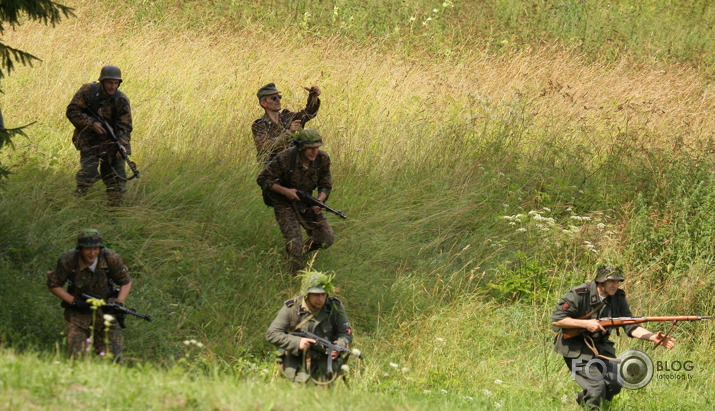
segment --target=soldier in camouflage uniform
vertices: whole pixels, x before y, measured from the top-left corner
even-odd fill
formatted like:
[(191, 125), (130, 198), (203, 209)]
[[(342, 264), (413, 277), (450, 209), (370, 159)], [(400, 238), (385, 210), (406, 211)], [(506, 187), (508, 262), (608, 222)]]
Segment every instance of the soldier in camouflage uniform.
[(265, 111), (264, 115), (253, 123), (252, 131), (259, 161), (267, 164), (279, 153), (290, 146), (291, 134), (304, 127), (307, 122), (316, 116), (320, 105), (320, 88), (316, 86), (305, 88), (309, 93), (305, 109), (298, 112), (292, 112), (287, 109), (282, 110), (280, 92), (272, 82), (258, 89), (257, 95), (260, 105)]
[[(68, 348), (71, 356), (76, 357), (88, 350), (91, 343), (96, 353), (111, 352), (116, 360), (120, 360), (123, 347), (123, 337), (121, 329), (115, 317), (111, 319), (107, 335), (110, 342), (110, 347), (105, 347), (105, 311), (100, 307), (94, 315), (90, 308), (90, 304), (80, 297), (84, 293), (103, 299), (108, 299), (119, 304), (123, 304), (131, 289), (132, 283), (128, 270), (119, 255), (104, 247), (101, 235), (96, 229), (86, 229), (79, 232), (76, 248), (64, 253), (59, 257), (55, 270), (49, 272), (47, 283), (49, 290), (62, 300), (66, 325)], [(114, 298), (108, 298), (112, 293), (115, 285), (119, 287), (118, 295)], [(92, 332), (90, 326), (94, 326), (94, 336)], [(67, 291), (62, 287), (67, 283)]]
[(122, 81), (120, 69), (116, 66), (108, 65), (102, 68), (98, 82), (83, 84), (74, 96), (67, 108), (66, 115), (75, 128), (73, 136), (73, 143), (80, 152), (80, 169), (76, 175), (77, 186), (76, 195), (83, 196), (91, 186), (101, 178), (105, 184), (111, 204), (116, 205), (120, 203), (123, 194), (126, 190), (126, 179), (125, 162), (107, 131), (91, 112), (104, 118), (111, 127), (128, 154), (131, 154), (131, 144), (132, 120), (129, 98), (118, 89)]
[[(288, 334), (294, 331), (305, 331), (327, 339), (338, 345), (348, 348), (352, 340), (352, 331), (342, 303), (336, 298), (328, 295), (334, 291), (331, 277), (317, 271), (302, 271), (301, 275), (302, 279), (301, 295), (285, 302), (267, 331), (266, 338), (268, 342), (281, 348), (282, 372), (284, 376), (295, 382), (305, 383), (311, 378), (316, 381), (326, 381), (327, 355), (324, 350), (315, 345), (315, 340)], [(334, 360), (332, 374), (338, 375), (342, 362), (334, 350), (331, 354)]]
[[(314, 189), (318, 189), (317, 199), (323, 202), (327, 200), (332, 188), (330, 169), (330, 157), (317, 147), (323, 146), (322, 139), (316, 130), (300, 130), (294, 134), (294, 142), (295, 146), (279, 153), (264, 169), (257, 178), (257, 183), (261, 186), (266, 204), (273, 207), (275, 216), (286, 243), (286, 248), (291, 266), (291, 270), (294, 274), (304, 267), (304, 254), (321, 248), (327, 248), (333, 244), (334, 240), (333, 230), (319, 207), (308, 207), (300, 201), (296, 191), (301, 190), (312, 194)], [(308, 239), (304, 241), (301, 226), (307, 231)]]
[[(595, 280), (569, 290), (565, 296), (561, 298), (552, 313), (552, 325), (558, 333), (554, 349), (557, 353), (563, 356), (566, 364), (583, 390), (577, 397), (578, 404), (591, 408), (597, 408), (603, 405), (604, 401), (611, 401), (614, 396), (620, 392), (622, 386), (618, 380), (616, 371), (617, 363), (611, 360), (616, 357), (614, 343), (610, 341), (611, 327), (607, 330), (598, 323), (597, 319), (611, 317), (632, 317), (625, 292), (619, 288), (620, 282), (624, 280), (620, 268), (613, 268), (609, 266), (598, 266)], [(622, 326), (627, 336), (661, 344), (669, 349), (674, 347), (674, 339), (659, 332), (653, 333), (636, 324)], [(561, 329), (578, 328), (583, 330), (580, 335), (565, 340)], [(585, 365), (597, 356), (608, 368), (607, 373), (600, 369), (600, 365), (594, 362), (588, 369)]]

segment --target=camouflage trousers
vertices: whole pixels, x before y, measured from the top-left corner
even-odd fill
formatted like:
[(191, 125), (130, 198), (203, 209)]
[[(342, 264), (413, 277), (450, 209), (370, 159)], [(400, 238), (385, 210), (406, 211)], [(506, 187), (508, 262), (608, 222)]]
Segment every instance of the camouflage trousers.
[[(330, 247), (334, 241), (334, 233), (323, 213), (317, 214), (310, 207), (302, 211), (290, 205), (282, 204), (274, 204), (274, 211), (275, 217), (286, 243), (286, 250), (293, 274), (304, 268), (303, 255), (314, 250)], [(306, 231), (308, 238), (304, 240), (301, 229), (301, 225)]]
[[(92, 319), (91, 314), (87, 313), (71, 312), (65, 313), (68, 350), (71, 357), (77, 358), (86, 353), (92, 350), (99, 355), (106, 355), (109, 351), (114, 355), (115, 361), (120, 361), (124, 343), (123, 331), (115, 319), (111, 321), (108, 328), (104, 323), (104, 319), (100, 313), (97, 314), (96, 324), (94, 328), (94, 336), (90, 327)], [(105, 342), (106, 338), (109, 342), (109, 348)]]
[(77, 189), (77, 195), (84, 195), (88, 189), (101, 178), (105, 185), (107, 193), (112, 201), (120, 201), (123, 193), (126, 191), (126, 181), (125, 160), (122, 158), (118, 158), (113, 154), (99, 156), (82, 152), (80, 159), (80, 170), (76, 173)]

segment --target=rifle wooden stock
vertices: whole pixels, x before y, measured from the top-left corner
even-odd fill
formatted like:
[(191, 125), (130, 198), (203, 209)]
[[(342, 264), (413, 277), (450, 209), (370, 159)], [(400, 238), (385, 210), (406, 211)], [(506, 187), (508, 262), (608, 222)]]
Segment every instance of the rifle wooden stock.
[[(712, 319), (712, 316), (662, 316), (658, 317), (615, 317), (596, 319), (602, 327), (615, 327), (633, 324), (638, 324), (648, 322), (683, 321), (696, 321)], [(582, 328), (562, 328), (563, 339), (569, 339), (579, 335), (586, 329)]]

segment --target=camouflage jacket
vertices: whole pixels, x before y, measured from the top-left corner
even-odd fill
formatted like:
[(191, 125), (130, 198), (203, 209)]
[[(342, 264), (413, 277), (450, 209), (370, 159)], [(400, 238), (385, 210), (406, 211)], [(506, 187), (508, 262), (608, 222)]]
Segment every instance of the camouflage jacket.
[[(80, 270), (79, 265), (80, 253), (75, 249), (63, 253), (58, 259), (56, 268), (48, 273), (47, 285), (49, 289), (61, 287), (68, 283), (67, 292), (75, 297), (79, 297), (83, 292), (101, 298), (107, 298), (115, 285), (120, 286), (127, 284), (131, 281), (128, 268), (124, 264), (120, 256), (109, 249), (103, 248), (99, 253), (97, 265), (94, 272), (87, 268)], [(62, 305), (65, 309), (66, 314), (70, 311), (78, 311), (74, 308), (63, 302)]]
[[(590, 282), (571, 289), (558, 302), (552, 313), (551, 321), (556, 322), (568, 317), (579, 319), (595, 309), (601, 302), (597, 291), (595, 282)], [(592, 352), (585, 346), (583, 335), (564, 340), (559, 327), (553, 327), (555, 331), (559, 332), (555, 341), (554, 351), (567, 358), (586, 357), (592, 356)], [(612, 317), (631, 317), (632, 315), (623, 290), (619, 289), (615, 295), (606, 297), (604, 306), (589, 317), (594, 319)], [(610, 326), (605, 332), (588, 333), (598, 347), (602, 347), (608, 352), (614, 353), (613, 343), (609, 341), (611, 330)], [(627, 335), (631, 336), (632, 331), (640, 325), (632, 324), (623, 327)]]
[(310, 120), (316, 116), (320, 105), (320, 99), (310, 93), (305, 109), (298, 112), (292, 112), (286, 109), (279, 113), (279, 123), (275, 123), (269, 118), (267, 114), (256, 120), (252, 125), (252, 132), (257, 151), (257, 157), (259, 162), (268, 163), (279, 153), (285, 149), (289, 148), (291, 136), (288, 130), (292, 121), (297, 120), (301, 120), (302, 127)]
[(300, 163), (299, 150), (295, 147), (280, 152), (261, 172), (256, 180), (258, 184), (269, 196), (273, 203), (280, 203), (289, 204), (289, 200), (284, 196), (269, 190), (275, 184), (304, 191), (311, 194), (317, 187), (318, 192), (324, 192), (328, 197), (332, 189), (330, 166), (330, 157), (320, 149), (315, 160), (305, 167)]
[(98, 135), (92, 130), (93, 119), (89, 112), (88, 108), (101, 116), (111, 125), (115, 134), (125, 148), (128, 154), (131, 154), (131, 145), (132, 119), (129, 99), (118, 89), (113, 96), (106, 95), (100, 83), (88, 83), (82, 85), (72, 99), (66, 110), (66, 116), (75, 127), (73, 138), (73, 142), (76, 148), (84, 154), (93, 155), (101, 155), (115, 152), (114, 143), (109, 135)]
[[(352, 330), (341, 302), (336, 297), (328, 296), (325, 304), (321, 310), (312, 318), (300, 327), (299, 331), (306, 331), (336, 342), (340, 345), (346, 347), (352, 342)], [(269, 327), (266, 334), (266, 340), (270, 343), (284, 349), (291, 355), (298, 356), (301, 352), (299, 348), (301, 337), (290, 335), (289, 332), (296, 331), (295, 327), (311, 314), (302, 304), (303, 297), (297, 297), (285, 302), (278, 314)], [(325, 356), (324, 352), (313, 352), (315, 357)]]

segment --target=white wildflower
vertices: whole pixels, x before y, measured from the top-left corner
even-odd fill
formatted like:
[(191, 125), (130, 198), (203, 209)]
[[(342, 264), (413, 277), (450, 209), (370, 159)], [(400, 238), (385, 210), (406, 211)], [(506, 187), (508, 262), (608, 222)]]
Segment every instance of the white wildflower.
[(434, 341), (443, 342), (445, 341), (445, 339), (441, 337), (438, 337), (434, 339), (436, 340)]
[(606, 227), (604, 223), (599, 223), (598, 225), (597, 223), (597, 228), (600, 229), (604, 229)]
[(409, 372), (409, 368), (407, 367), (402, 367), (401, 370), (404, 374), (405, 373)]
[(427, 390), (427, 389), (422, 392), (425, 394), (429, 394), (433, 391), (430, 390)]
[(398, 368), (399, 366), (398, 364), (390, 362), (389, 365), (390, 366), (394, 368)]
[(495, 402), (494, 405), (495, 408), (500, 408), (504, 405), (498, 402)]
[(446, 394), (449, 392), (445, 389), (440, 389), (440, 393), (445, 394)]
[(493, 382), (498, 385), (499, 385), (503, 383), (503, 381), (499, 379), (497, 379)]
[(541, 209), (547, 212), (551, 212), (551, 209), (547, 207), (544, 207)]
[(526, 232), (527, 230), (528, 229), (521, 227), (523, 228), (520, 228), (516, 229), (516, 232)]
[(103, 318), (104, 318), (105, 321), (109, 321), (110, 322), (114, 320), (115, 319), (112, 315), (108, 314), (104, 314)]
[(485, 396), (489, 397), (493, 396), (493, 393), (487, 389), (483, 389), (483, 391), (482, 391)]

